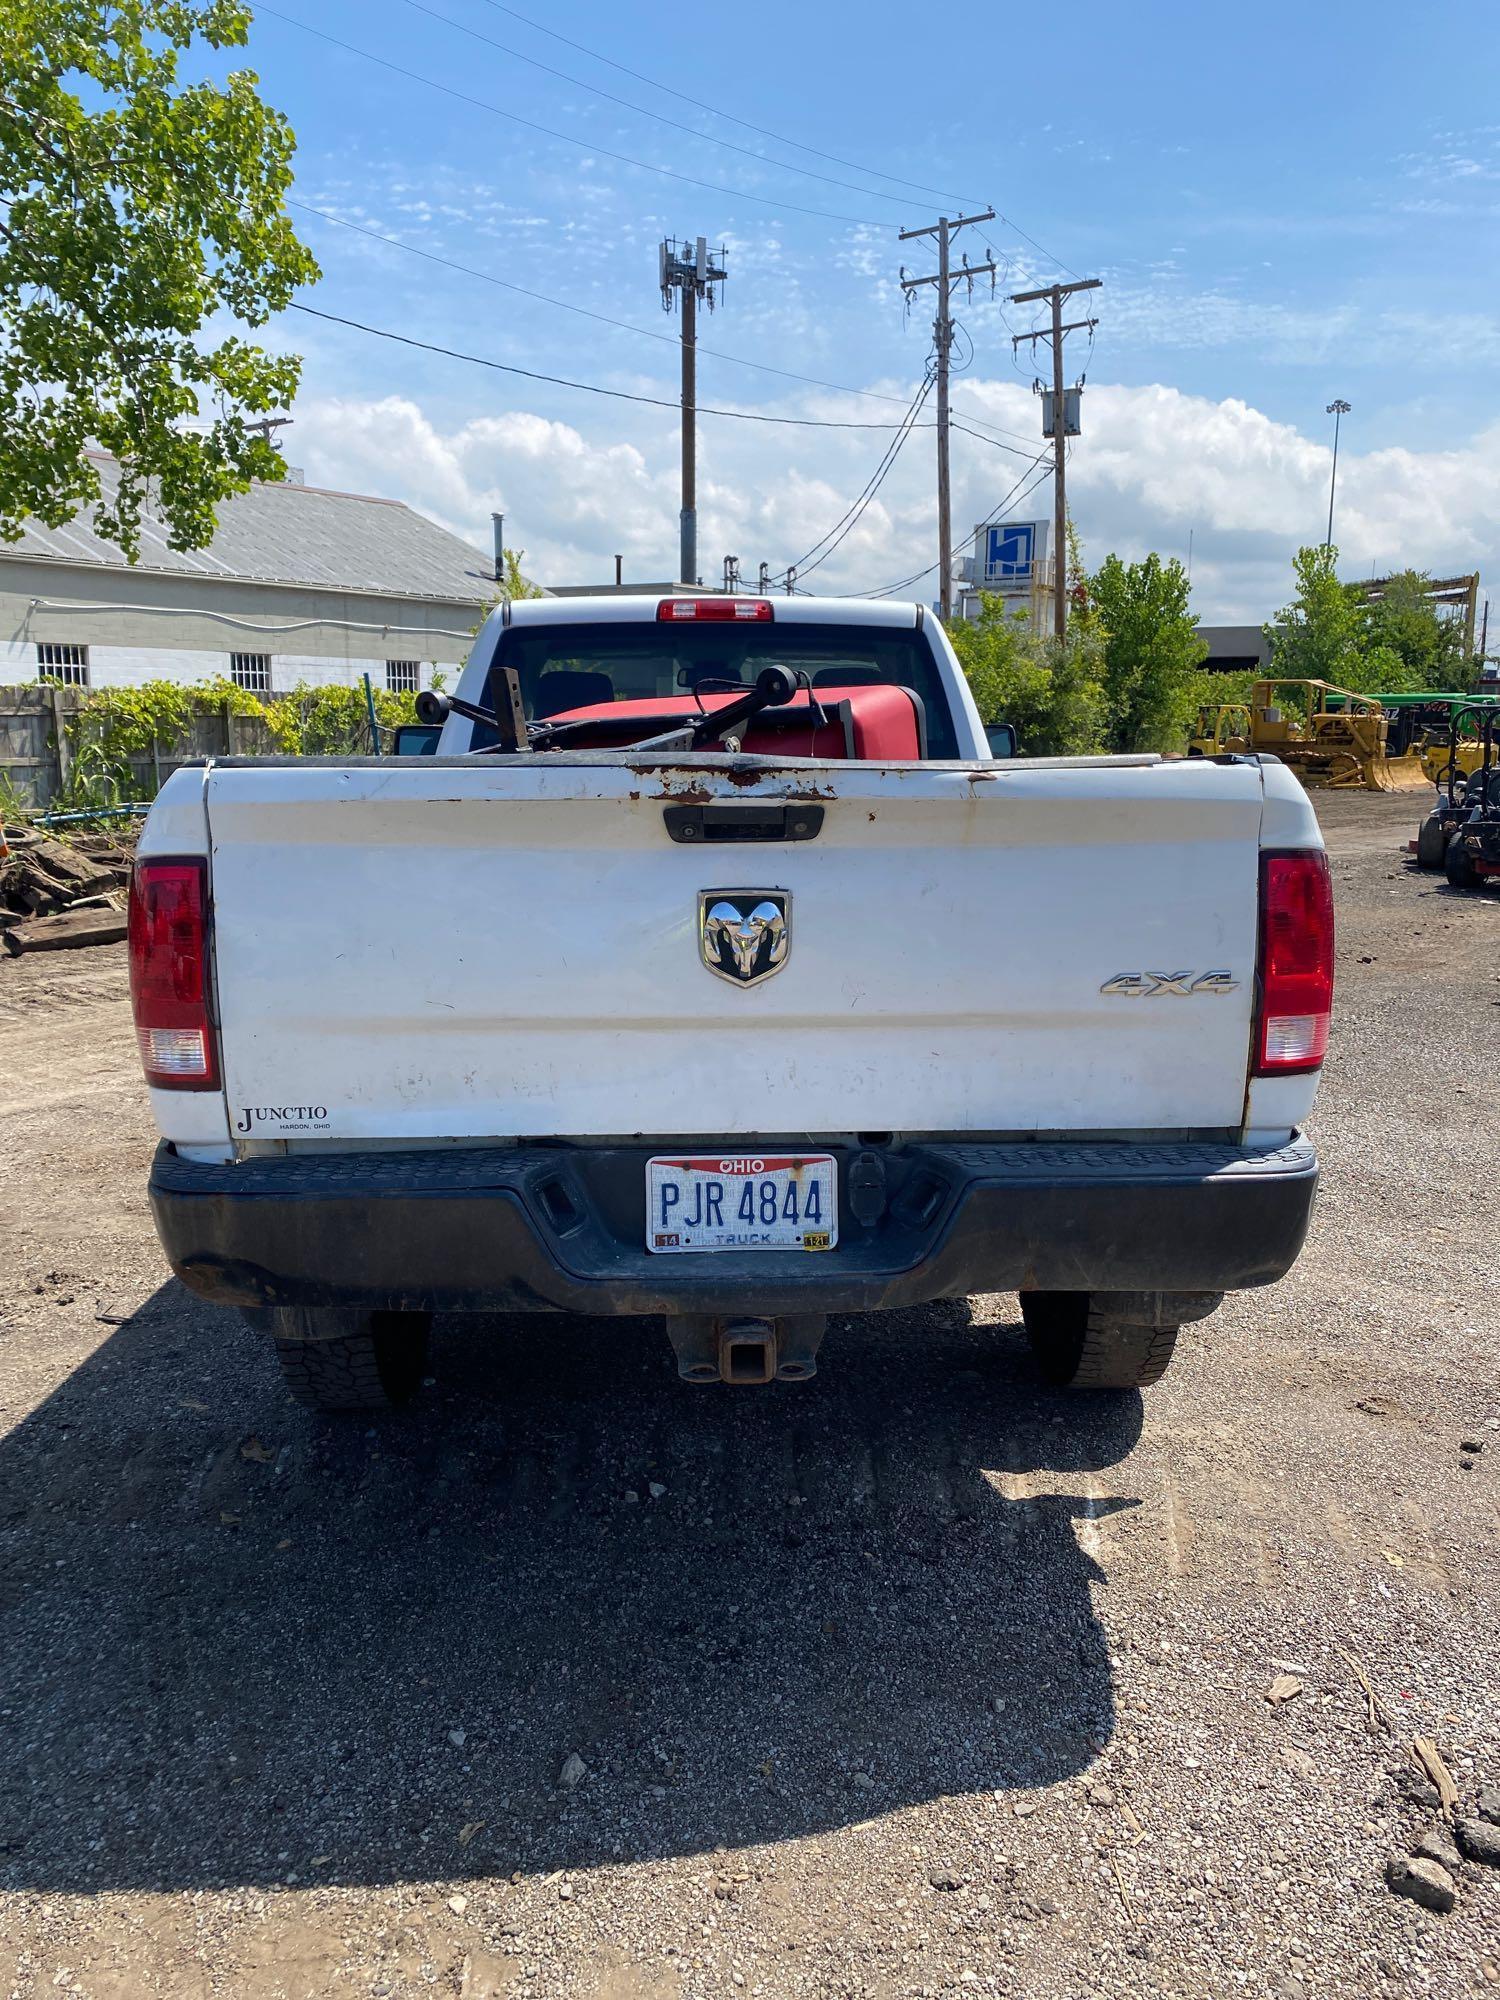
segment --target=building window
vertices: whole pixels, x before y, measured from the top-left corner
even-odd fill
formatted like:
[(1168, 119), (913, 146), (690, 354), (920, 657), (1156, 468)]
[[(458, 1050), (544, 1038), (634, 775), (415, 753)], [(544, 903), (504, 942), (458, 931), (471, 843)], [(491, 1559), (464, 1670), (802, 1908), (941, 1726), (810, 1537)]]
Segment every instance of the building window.
[(38, 643), (38, 674), (62, 685), (87, 688), (90, 684), (88, 647), (83, 645), (56, 643)]
[(231, 679), (235, 685), (252, 692), (268, 693), (271, 689), (271, 656), (262, 653), (231, 653)]
[(386, 664), (386, 686), (388, 691), (399, 693), (416, 693), (420, 686), (420, 662), (415, 660), (389, 660)]

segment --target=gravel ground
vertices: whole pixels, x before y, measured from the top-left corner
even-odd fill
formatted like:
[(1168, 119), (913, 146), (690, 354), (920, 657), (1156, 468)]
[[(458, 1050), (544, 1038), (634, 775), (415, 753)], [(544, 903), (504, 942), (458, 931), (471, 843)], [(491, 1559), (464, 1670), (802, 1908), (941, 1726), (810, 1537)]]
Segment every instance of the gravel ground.
[(1290, 1278), (1188, 1330), (1166, 1383), (1115, 1408), (1039, 1387), (1006, 1295), (835, 1325), (815, 1383), (760, 1392), (686, 1389), (651, 1323), (484, 1321), (443, 1325), (435, 1385), (415, 1416), (373, 1427), (331, 1425), (287, 1403), (263, 1342), (164, 1281), (143, 1198), (152, 1137), (134, 1065), (120, 949), (0, 963), (0, 1613), (0, 1994), (134, 1996), (568, 1995), (663, 2000), (709, 1995), (1322, 1996), (1500, 1994), (1500, 1869), (1459, 1860), (1451, 1915), (1394, 1896), (1385, 1875), (1432, 1827), (1436, 1797), (1410, 1756), (1415, 1735), (1435, 1742), (1470, 1814), (1500, 1778), (1494, 1208), (1500, 1165), (1500, 893), (1460, 896), (1404, 863), (1413, 799), (1325, 798), (1341, 925), (1337, 1034), (1315, 1126), (1326, 1174), (1310, 1248)]

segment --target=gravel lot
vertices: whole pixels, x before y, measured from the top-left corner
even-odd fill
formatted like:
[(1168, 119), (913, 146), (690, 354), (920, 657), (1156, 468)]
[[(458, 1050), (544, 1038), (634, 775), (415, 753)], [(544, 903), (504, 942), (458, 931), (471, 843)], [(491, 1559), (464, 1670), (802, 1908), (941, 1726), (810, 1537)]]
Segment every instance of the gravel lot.
[(374, 1428), (334, 1426), (287, 1403), (266, 1344), (164, 1280), (143, 1194), (152, 1141), (127, 1021), (122, 947), (0, 963), (0, 1660), (0, 1995), (570, 1995), (649, 2000), (705, 1995), (1315, 1996), (1500, 1993), (1500, 1870), (1462, 1862), (1449, 1916), (1392, 1895), (1384, 1873), (1433, 1823), (1411, 1739), (1434, 1739), (1469, 1811), (1500, 1778), (1496, 1185), (1500, 1185), (1500, 892), (1460, 897), (1401, 858), (1420, 801), (1325, 797), (1341, 924), (1339, 1016), (1315, 1131), (1326, 1172), (1311, 1248), (1290, 1278), (1188, 1331), (1167, 1382), (1114, 1410), (1039, 1387), (1008, 1295), (834, 1326), (815, 1383), (756, 1392), (687, 1389), (651, 1323), (489, 1321), (447, 1326), (420, 1414)]

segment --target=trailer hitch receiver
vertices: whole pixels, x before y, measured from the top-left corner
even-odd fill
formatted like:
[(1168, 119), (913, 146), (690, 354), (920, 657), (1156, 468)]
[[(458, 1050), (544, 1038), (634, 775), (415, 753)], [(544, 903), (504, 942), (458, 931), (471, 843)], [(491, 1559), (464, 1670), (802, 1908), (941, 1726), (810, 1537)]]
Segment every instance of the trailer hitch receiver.
[(797, 1314), (774, 1318), (746, 1315), (669, 1315), (667, 1328), (682, 1379), (697, 1383), (719, 1382), (739, 1386), (759, 1386), (775, 1381), (804, 1381), (816, 1373), (818, 1351), (826, 1326), (826, 1315)]

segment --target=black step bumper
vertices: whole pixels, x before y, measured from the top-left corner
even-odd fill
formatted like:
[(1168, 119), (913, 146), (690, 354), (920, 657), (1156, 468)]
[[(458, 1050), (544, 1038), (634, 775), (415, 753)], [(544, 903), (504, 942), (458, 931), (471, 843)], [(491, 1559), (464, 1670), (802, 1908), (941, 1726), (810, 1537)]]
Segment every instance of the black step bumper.
[(846, 1213), (853, 1147), (804, 1145), (839, 1154), (842, 1214), (838, 1247), (826, 1252), (748, 1252), (654, 1255), (645, 1250), (645, 1160), (683, 1143), (305, 1155), (222, 1164), (192, 1163), (162, 1144), (149, 1182), (156, 1227), (174, 1271), (197, 1294), (222, 1304), (639, 1314), (858, 1311), (911, 1305), (942, 1297), (1009, 1289), (1221, 1292), (1274, 1283), (1296, 1260), (1308, 1227), (1318, 1172), (1313, 1146), (1302, 1137), (1270, 1150), (1202, 1143), (912, 1143), (881, 1149), (885, 1209), (872, 1224)]

